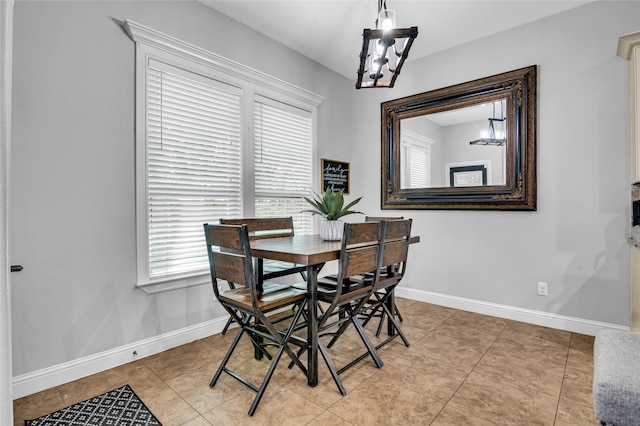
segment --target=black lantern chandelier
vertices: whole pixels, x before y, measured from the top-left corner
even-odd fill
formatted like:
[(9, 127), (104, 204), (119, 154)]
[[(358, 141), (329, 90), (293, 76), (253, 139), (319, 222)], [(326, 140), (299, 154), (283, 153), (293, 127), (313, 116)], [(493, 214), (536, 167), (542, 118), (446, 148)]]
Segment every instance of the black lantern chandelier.
[[(504, 119), (502, 108), (503, 110), (503, 105), (502, 101), (500, 102), (501, 108), (501, 118), (495, 118), (495, 101), (493, 104), (493, 113), (492, 117), (488, 119), (489, 123), (487, 134), (480, 138), (469, 142), (470, 145), (482, 145), (497, 146), (501, 146), (505, 145), (506, 141), (506, 133), (504, 127), (505, 117)], [(497, 133), (494, 126), (494, 122), (499, 122), (503, 123), (503, 128), (501, 133)]]
[(393, 87), (396, 79), (408, 54), (413, 41), (418, 36), (418, 28), (414, 27), (401, 29), (395, 28), (395, 11), (386, 9), (386, 0), (378, 0), (378, 17), (376, 21), (376, 29), (363, 29), (363, 39), (356, 89), (364, 88)]

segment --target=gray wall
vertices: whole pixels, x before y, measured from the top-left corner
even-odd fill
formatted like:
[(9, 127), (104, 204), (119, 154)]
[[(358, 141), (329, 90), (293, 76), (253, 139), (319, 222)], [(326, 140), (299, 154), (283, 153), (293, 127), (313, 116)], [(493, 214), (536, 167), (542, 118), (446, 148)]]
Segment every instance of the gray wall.
[[(630, 224), (628, 62), (615, 54), (619, 35), (639, 30), (640, 2), (596, 2), (567, 12), (405, 64), (393, 91), (358, 91), (353, 94), (354, 128), (353, 146), (354, 194), (365, 194), (362, 209), (370, 213), (391, 214), (399, 211), (380, 211), (380, 170), (372, 165), (380, 162), (380, 151), (372, 146), (379, 138), (379, 129), (371, 123), (364, 124), (364, 117), (380, 117), (380, 102), (472, 80), (531, 65), (538, 64), (538, 212), (442, 211), (403, 211), (404, 215), (414, 219), (414, 231), (421, 236), (421, 242), (411, 247), (409, 271), (404, 286), (429, 292), (522, 309), (629, 326), (630, 270), (628, 237)], [(542, 297), (536, 294), (538, 281), (549, 282), (549, 296)]]
[(134, 155), (134, 44), (112, 19), (129, 19), (224, 56), (324, 96), (327, 100), (318, 109), (319, 156), (350, 161), (351, 81), (196, 2), (140, 1), (99, 2), (19, 1), (15, 3), (12, 172), (10, 209), (11, 263), (24, 265), (24, 271), (12, 275), (14, 375), (24, 374), (220, 317), (224, 314), (212, 301), (212, 291), (208, 285), (149, 296), (135, 288)]

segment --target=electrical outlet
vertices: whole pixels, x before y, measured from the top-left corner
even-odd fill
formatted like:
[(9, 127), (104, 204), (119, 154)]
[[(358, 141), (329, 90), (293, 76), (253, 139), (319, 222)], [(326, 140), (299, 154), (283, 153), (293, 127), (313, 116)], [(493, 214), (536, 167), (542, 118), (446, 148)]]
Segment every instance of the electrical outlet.
[(548, 294), (548, 284), (545, 282), (538, 282), (537, 285), (537, 294), (543, 296), (547, 296)]

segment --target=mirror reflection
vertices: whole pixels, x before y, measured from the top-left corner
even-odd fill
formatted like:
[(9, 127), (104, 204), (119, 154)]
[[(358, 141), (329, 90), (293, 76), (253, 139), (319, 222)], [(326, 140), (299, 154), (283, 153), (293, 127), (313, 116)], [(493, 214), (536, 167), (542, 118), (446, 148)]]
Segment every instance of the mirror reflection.
[(536, 174), (536, 100), (537, 66), (523, 68), (381, 103), (381, 209), (442, 209), (535, 210), (537, 201)]
[(407, 189), (506, 185), (506, 169), (507, 133), (505, 113), (507, 106), (507, 99), (503, 98), (492, 102), (404, 119), (400, 121), (401, 144), (400, 149), (400, 189)]

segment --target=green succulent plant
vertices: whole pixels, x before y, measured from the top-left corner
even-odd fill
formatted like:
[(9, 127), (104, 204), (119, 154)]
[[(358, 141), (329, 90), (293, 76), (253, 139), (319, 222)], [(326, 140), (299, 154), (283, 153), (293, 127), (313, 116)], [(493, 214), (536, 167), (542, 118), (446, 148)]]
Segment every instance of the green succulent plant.
[(352, 207), (360, 201), (362, 197), (359, 197), (345, 206), (344, 203), (344, 195), (342, 190), (334, 191), (332, 189), (328, 188), (322, 195), (315, 193), (313, 198), (305, 197), (304, 198), (314, 209), (302, 210), (304, 211), (323, 216), (327, 220), (336, 220), (344, 216), (352, 214), (363, 214), (362, 212), (350, 210), (351, 206)]

